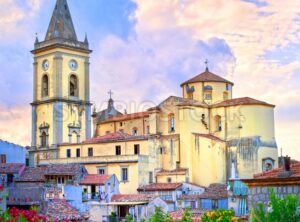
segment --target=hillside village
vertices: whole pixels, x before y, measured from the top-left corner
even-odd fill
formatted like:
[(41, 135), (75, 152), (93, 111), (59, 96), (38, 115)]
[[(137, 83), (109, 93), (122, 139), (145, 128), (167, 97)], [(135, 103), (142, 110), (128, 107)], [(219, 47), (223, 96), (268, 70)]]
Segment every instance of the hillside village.
[(201, 221), (201, 217), (207, 212), (220, 209), (232, 210), (237, 218), (247, 222), (251, 211), (260, 201), (267, 207), (270, 199), (269, 188), (273, 188), (274, 192), (281, 197), (292, 194), (300, 197), (300, 163), (287, 156), (278, 156), (278, 148), (276, 144), (274, 114), (275, 105), (249, 97), (233, 97), (234, 83), (210, 71), (206, 63), (206, 69), (179, 85), (183, 94), (162, 99), (159, 104), (141, 112), (125, 113), (115, 108), (114, 99), (110, 90), (106, 109), (100, 110), (93, 108), (90, 99), (90, 58), (92, 54), (87, 35), (83, 41), (78, 40), (68, 5), (66, 0), (57, 0), (44, 40), (36, 38), (32, 52), (33, 61), (32, 139), (30, 147), (24, 147), (0, 140), (0, 151), (1, 157), (0, 170), (2, 194), (0, 210), (16, 208), (29, 210), (37, 206), (39, 213), (57, 221), (120, 221), (131, 215), (134, 221), (144, 221), (149, 219), (158, 208), (170, 214), (173, 219), (181, 222), (185, 209), (189, 207), (193, 221)]

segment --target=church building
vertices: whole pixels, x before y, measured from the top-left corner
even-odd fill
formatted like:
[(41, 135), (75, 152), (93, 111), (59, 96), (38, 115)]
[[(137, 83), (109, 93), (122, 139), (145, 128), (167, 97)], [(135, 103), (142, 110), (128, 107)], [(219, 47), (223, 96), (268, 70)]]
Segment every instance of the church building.
[(213, 73), (207, 68), (201, 73), (181, 84), (182, 96), (169, 96), (156, 106), (138, 113), (123, 114), (115, 109), (113, 98), (109, 99), (107, 109), (100, 111), (95, 110), (91, 113), (89, 78), (89, 56), (91, 52), (87, 38), (82, 42), (77, 39), (68, 5), (66, 0), (57, 0), (48, 30), (44, 41), (36, 40), (33, 52), (34, 58), (34, 96), (32, 104), (32, 146), (30, 153), (31, 165), (47, 165), (53, 163), (80, 163), (84, 165), (90, 174), (115, 174), (120, 182), (120, 192), (130, 194), (137, 193), (137, 188), (145, 184), (154, 183), (188, 182), (206, 186), (212, 183), (225, 183), (230, 179), (243, 178), (252, 178), (253, 174), (269, 170), (278, 166), (278, 154), (274, 129), (274, 105), (248, 97), (238, 98), (233, 98), (233, 91), (234, 83)]

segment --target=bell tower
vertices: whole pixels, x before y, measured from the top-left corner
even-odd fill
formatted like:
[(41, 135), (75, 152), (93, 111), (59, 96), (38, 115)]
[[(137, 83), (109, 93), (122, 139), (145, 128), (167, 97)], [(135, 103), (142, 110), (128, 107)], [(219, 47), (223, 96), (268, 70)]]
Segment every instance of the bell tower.
[(89, 56), (92, 51), (88, 48), (90, 47), (86, 36), (84, 41), (78, 41), (67, 2), (67, 0), (57, 0), (47, 32), (44, 41), (39, 41), (37, 37), (32, 52), (34, 60), (33, 67), (33, 102), (31, 103), (32, 109), (32, 141), (30, 154), (31, 165), (37, 165), (39, 159), (53, 159), (58, 158), (58, 154), (57, 145), (64, 143), (78, 143), (86, 139), (91, 137), (91, 105), (90, 101)]

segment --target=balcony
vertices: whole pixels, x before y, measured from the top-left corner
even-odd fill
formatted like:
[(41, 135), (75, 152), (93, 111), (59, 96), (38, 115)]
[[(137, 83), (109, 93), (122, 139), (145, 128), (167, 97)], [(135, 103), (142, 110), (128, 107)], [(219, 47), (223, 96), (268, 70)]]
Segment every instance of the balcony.
[(39, 165), (54, 164), (78, 163), (83, 164), (97, 164), (118, 163), (127, 163), (148, 162), (148, 156), (144, 155), (113, 155), (109, 156), (103, 156), (83, 157), (62, 158), (56, 159), (39, 160)]

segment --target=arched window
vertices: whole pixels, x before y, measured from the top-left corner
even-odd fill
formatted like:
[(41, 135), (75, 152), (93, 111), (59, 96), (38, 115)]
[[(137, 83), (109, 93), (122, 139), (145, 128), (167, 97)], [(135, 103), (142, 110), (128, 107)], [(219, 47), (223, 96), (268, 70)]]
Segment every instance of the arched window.
[(69, 89), (70, 91), (70, 96), (78, 97), (78, 80), (77, 78), (73, 73), (70, 77)]
[(174, 132), (175, 130), (175, 117), (173, 113), (172, 113), (168, 115), (169, 119), (169, 130), (170, 132)]
[(213, 90), (212, 86), (208, 85), (206, 85), (206, 87), (205, 85), (203, 89), (204, 91), (204, 99), (207, 100), (212, 100), (212, 90)]
[(139, 135), (138, 134), (138, 130), (135, 126), (132, 130), (132, 134), (135, 136)]
[(47, 136), (46, 132), (43, 132), (41, 135), (41, 147), (42, 147), (44, 148), (48, 146), (47, 141)]
[(49, 94), (49, 85), (48, 76), (45, 74), (42, 78), (42, 97), (47, 97)]
[(221, 116), (217, 115), (215, 117), (215, 131), (217, 132), (222, 131), (222, 121)]

